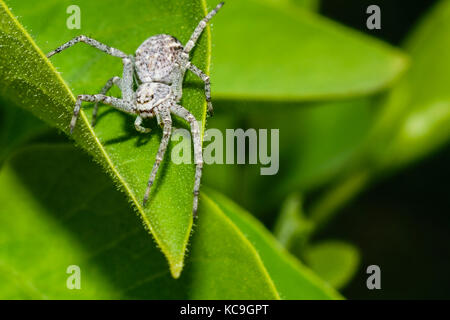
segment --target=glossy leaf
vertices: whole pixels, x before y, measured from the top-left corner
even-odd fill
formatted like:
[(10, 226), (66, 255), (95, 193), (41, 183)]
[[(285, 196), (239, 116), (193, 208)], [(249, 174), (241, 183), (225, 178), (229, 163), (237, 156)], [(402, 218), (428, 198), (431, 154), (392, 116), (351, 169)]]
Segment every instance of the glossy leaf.
[(338, 299), (342, 297), (286, 251), (276, 240), (263, 226), (257, 219), (219, 193), (208, 190), (208, 194), (243, 233), (256, 248), (274, 283), (282, 299)]
[[(335, 292), (323, 284), (309, 271), (277, 248), (265, 229), (245, 213), (216, 194), (201, 197), (199, 219), (193, 235), (185, 270), (178, 280), (171, 278), (164, 260), (129, 207), (125, 196), (116, 190), (108, 177), (82, 153), (68, 144), (60, 145), (29, 147), (17, 153), (0, 171), (0, 265), (2, 284), (0, 291), (0, 298), (101, 299), (270, 299), (302, 297), (310, 299), (339, 297)], [(65, 283), (71, 274), (65, 273), (69, 265), (79, 266), (81, 271), (81, 290), (69, 290)]]
[(255, 213), (268, 210), (279, 210), (280, 204), (293, 189), (306, 192), (317, 189), (338, 176), (360, 150), (366, 139), (377, 111), (373, 100), (369, 98), (359, 98), (343, 101), (298, 104), (293, 102), (280, 104), (275, 102), (233, 102), (221, 101), (216, 104), (218, 110), (215, 117), (208, 121), (208, 128), (217, 128), (225, 135), (226, 128), (267, 129), (270, 140), (270, 129), (279, 129), (279, 172), (272, 176), (264, 176), (260, 174), (261, 164), (241, 166), (221, 165), (206, 166), (205, 171), (204, 182), (225, 194)]
[(323, 280), (331, 284), (334, 288), (341, 289), (352, 279), (358, 269), (360, 261), (360, 255), (357, 249), (353, 245), (340, 241), (335, 241), (327, 240), (311, 246), (304, 254), (306, 262)]
[(450, 31), (450, 1), (444, 0), (439, 3), (424, 19), (408, 40), (405, 47), (412, 59), (411, 68), (400, 83), (393, 90), (384, 106), (373, 133), (373, 139), (376, 140), (373, 156), (379, 161), (382, 168), (392, 170), (414, 161), (432, 152), (450, 140), (450, 39), (448, 35)]
[(450, 41), (448, 35), (450, 31), (450, 1), (445, 0), (438, 3), (418, 26), (416, 30), (410, 36), (405, 46), (405, 51), (411, 55), (411, 67), (402, 79), (391, 91), (385, 100), (378, 106), (379, 112), (375, 119), (375, 123), (359, 154), (356, 155), (352, 163), (353, 167), (346, 171), (346, 175), (327, 191), (317, 202), (313, 207), (311, 214), (317, 222), (323, 222), (330, 219), (334, 213), (363, 189), (372, 181), (401, 168), (433, 152), (448, 142), (450, 137), (450, 93), (448, 89), (450, 81)]
[[(198, 22), (206, 14), (206, 6), (200, 1), (170, 1), (160, 2), (139, 0), (122, 2), (98, 1), (78, 1), (82, 16), (81, 30), (69, 30), (65, 23), (69, 16), (65, 11), (72, 1), (42, 0), (38, 6), (30, 6), (27, 2), (11, 0), (0, 6), (0, 96), (7, 97), (16, 105), (22, 106), (50, 124), (67, 132), (75, 100), (74, 95), (85, 93), (97, 94), (110, 77), (121, 74), (121, 61), (82, 44), (74, 47), (54, 57), (50, 63), (43, 55), (82, 32), (131, 54), (147, 37), (160, 33), (168, 33), (186, 42)], [(176, 165), (166, 160), (163, 164), (152, 192), (149, 206), (144, 209), (141, 204), (149, 174), (154, 161), (161, 136), (161, 131), (154, 122), (147, 123), (154, 131), (148, 135), (137, 134), (131, 117), (102, 106), (95, 131), (89, 124), (90, 109), (82, 113), (73, 136), (77, 143), (93, 154), (117, 182), (118, 186), (126, 193), (168, 260), (173, 276), (178, 277), (182, 269), (185, 250), (191, 230), (194, 172), (194, 165)], [(201, 86), (193, 85), (194, 76), (188, 75), (182, 102), (197, 118), (205, 123), (206, 107)], [(207, 29), (193, 53), (193, 63), (207, 72), (209, 61), (209, 33)], [(8, 9), (7, 5), (20, 17), (20, 23)], [(175, 121), (175, 126), (187, 126), (184, 122)], [(31, 31), (31, 37), (25, 30)]]
[[(241, 100), (312, 100), (368, 94), (388, 87), (405, 68), (407, 61), (403, 54), (397, 50), (379, 41), (363, 35), (299, 7), (289, 1), (258, 0), (231, 0), (226, 3), (227, 8), (214, 22), (213, 32), (212, 79), (213, 98)], [(211, 7), (216, 0), (207, 0)]]

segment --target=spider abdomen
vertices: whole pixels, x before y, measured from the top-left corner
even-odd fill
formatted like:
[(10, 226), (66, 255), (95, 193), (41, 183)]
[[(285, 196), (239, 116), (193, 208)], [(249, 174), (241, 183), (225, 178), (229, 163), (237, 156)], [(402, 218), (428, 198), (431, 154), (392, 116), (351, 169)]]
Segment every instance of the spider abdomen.
[(173, 80), (179, 77), (180, 69), (180, 63), (183, 59), (183, 45), (175, 37), (164, 34), (160, 34), (149, 38), (140, 45), (135, 54), (135, 62), (137, 75), (142, 82), (162, 82), (168, 84), (172, 84)]

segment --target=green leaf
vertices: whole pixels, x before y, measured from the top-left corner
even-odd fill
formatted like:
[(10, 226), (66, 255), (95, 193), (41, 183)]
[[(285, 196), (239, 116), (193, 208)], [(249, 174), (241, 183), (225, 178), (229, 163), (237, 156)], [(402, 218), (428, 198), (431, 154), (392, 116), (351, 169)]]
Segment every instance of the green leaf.
[(412, 64), (410, 69), (403, 79), (392, 91), (384, 106), (373, 133), (372, 155), (383, 169), (396, 169), (421, 158), (437, 149), (450, 140), (450, 39), (448, 35), (450, 31), (450, 1), (446, 0), (439, 3), (425, 18), (414, 33), (410, 36), (406, 44), (406, 51), (411, 55)]
[(47, 126), (41, 121), (24, 110), (16, 108), (5, 107), (6, 102), (0, 102), (0, 167), (4, 160), (11, 152), (31, 139), (37, 134), (46, 130), (47, 130)]
[[(265, 0), (234, 0), (228, 1), (221, 15), (216, 18), (213, 28), (212, 83), (213, 98), (218, 99), (287, 100), (311, 100), (362, 95), (375, 92), (389, 86), (405, 68), (407, 61), (404, 55), (397, 50), (383, 43), (305, 10), (287, 1), (281, 2)], [(208, 0), (211, 7), (216, 0)]]
[(318, 0), (264, 0), (266, 1), (270, 1), (275, 5), (283, 5), (290, 4), (298, 6), (304, 9), (307, 9), (313, 11), (318, 11), (320, 5), (320, 1)]
[(372, 124), (374, 113), (372, 100), (368, 98), (359, 98), (350, 100), (306, 105), (302, 110), (295, 114), (295, 121), (290, 121), (293, 115), (288, 110), (282, 119), (272, 124), (273, 127), (280, 126), (280, 130), (284, 130), (286, 137), (285, 149), (280, 157), (289, 158), (286, 162), (287, 167), (282, 173), (285, 178), (280, 187), (280, 192), (296, 189), (306, 191), (319, 187), (340, 173), (340, 171), (352, 158), (364, 141)]
[(318, 10), (320, 6), (320, 0), (288, 0), (290, 1), (294, 4), (295, 4), (304, 8), (307, 9), (314, 11), (318, 11)]
[(358, 269), (360, 261), (360, 255), (358, 250), (353, 245), (340, 241), (334, 241), (328, 240), (309, 247), (305, 254), (306, 263), (324, 280), (330, 283), (334, 287), (338, 289), (343, 288), (352, 278)]
[[(0, 171), (0, 273), (2, 283), (0, 290), (0, 299), (31, 298), (68, 299), (277, 299), (281, 296), (288, 299), (301, 298), (340, 298), (337, 293), (325, 285), (307, 269), (294, 260), (278, 247), (268, 231), (246, 213), (216, 193), (201, 197), (198, 224), (193, 235), (185, 270), (178, 280), (173, 279), (167, 270), (166, 263), (129, 207), (125, 196), (117, 191), (108, 177), (82, 153), (69, 144), (27, 147), (14, 155)], [(81, 270), (81, 290), (68, 290), (65, 284), (69, 275), (66, 271), (69, 265), (78, 265)]]
[(270, 138), (270, 129), (279, 129), (279, 172), (273, 176), (261, 176), (260, 171), (262, 164), (242, 166), (230, 166), (220, 165), (206, 166), (204, 180), (205, 184), (225, 193), (254, 213), (269, 210), (279, 210), (280, 203), (294, 190), (307, 192), (318, 188), (340, 175), (342, 171), (360, 150), (370, 130), (376, 112), (374, 100), (366, 97), (341, 101), (297, 104), (293, 102), (278, 103), (274, 102), (232, 102), (222, 101), (216, 103), (217, 109), (216, 116), (208, 121), (208, 128), (217, 128), (224, 133), (226, 128), (241, 128), (268, 129)]
[(380, 103), (374, 125), (360, 152), (350, 164), (353, 165), (342, 179), (335, 184), (322, 198), (318, 199), (310, 213), (317, 223), (326, 222), (340, 208), (373, 181), (402, 168), (422, 158), (448, 143), (450, 136), (450, 61), (450, 40), (448, 36), (450, 29), (450, 1), (446, 0), (440, 2), (425, 18), (409, 38), (406, 44), (406, 51), (411, 57), (411, 68), (397, 85), (391, 91), (385, 100)]
[(350, 244), (340, 241), (327, 240), (310, 246), (309, 241), (314, 231), (315, 225), (312, 221), (306, 218), (303, 212), (302, 203), (300, 196), (296, 194), (291, 194), (283, 204), (281, 212), (277, 220), (274, 233), (282, 245), (290, 251), (294, 255), (298, 257), (303, 261), (318, 275), (332, 286), (337, 289), (343, 288), (352, 278), (356, 272), (359, 265), (360, 258), (358, 250)]
[[(211, 200), (202, 199), (199, 213), (201, 217), (194, 233), (186, 270), (179, 280), (172, 279), (162, 256), (154, 246), (138, 219), (129, 207), (126, 197), (117, 191), (108, 177), (82, 153), (68, 144), (30, 147), (18, 153), (0, 171), (0, 197), (2, 204), (0, 215), (0, 274), (5, 275), (10, 279), (9, 284), (0, 286), (1, 298), (40, 298), (59, 299), (72, 298), (95, 299), (101, 298), (214, 299), (274, 299), (278, 296), (256, 251), (240, 232)], [(67, 290), (66, 285), (66, 270), (69, 265), (80, 265), (82, 279), (81, 290)]]
[[(450, 92), (448, 88), (450, 84), (450, 42), (447, 35), (450, 30), (450, 1), (446, 0), (439, 3), (425, 18), (418, 26), (416, 30), (409, 38), (405, 46), (405, 51), (411, 56), (411, 68), (382, 101), (378, 101), (377, 113), (372, 115), (374, 123), (368, 133), (360, 136), (361, 145), (342, 169), (343, 175), (314, 203), (309, 211), (317, 226), (325, 224), (341, 208), (352, 199), (373, 181), (405, 166), (433, 152), (448, 142), (450, 137)], [(351, 122), (353, 126), (346, 126), (344, 131), (354, 128), (355, 122)]]
[(291, 194), (284, 202), (281, 208), (281, 210), (276, 222), (274, 230), (274, 234), (280, 243), (282, 245), (291, 252), (300, 253), (309, 240), (309, 238), (314, 228), (314, 224), (306, 218), (303, 212), (303, 202), (300, 196), (296, 194)]
[[(43, 54), (82, 33), (86, 34), (130, 54), (148, 37), (160, 33), (172, 34), (185, 43), (200, 19), (207, 13), (203, 1), (147, 1), (141, 0), (117, 2), (78, 0), (77, 5), (81, 8), (82, 20), (81, 30), (69, 30), (66, 26), (67, 15), (66, 10), (72, 1), (43, 0), (32, 6), (23, 1), (9, 0), (8, 4), (26, 28), (32, 32), (33, 40), (11, 13), (6, 5), (0, 0), (0, 97), (7, 97), (17, 105), (22, 106), (50, 124), (67, 133), (75, 101), (74, 94), (89, 93), (98, 93), (110, 76), (121, 75), (121, 61), (81, 44), (55, 56), (50, 63)], [(118, 112), (111, 112), (108, 107), (102, 107), (99, 114), (99, 120), (95, 130), (89, 124), (89, 112), (82, 112), (73, 137), (77, 143), (90, 152), (101, 163), (127, 195), (168, 260), (173, 277), (178, 277), (182, 269), (185, 250), (191, 230), (194, 172), (194, 165), (176, 165), (166, 160), (163, 164), (151, 193), (149, 206), (145, 209), (141, 205), (148, 177), (154, 161), (162, 133), (154, 122), (149, 123), (153, 129), (153, 133), (145, 136), (134, 131), (132, 118)], [(204, 129), (206, 106), (201, 86), (193, 83), (194, 75), (187, 75), (182, 104), (191, 111), (198, 120), (203, 120)], [(193, 52), (193, 63), (208, 73), (210, 49), (210, 35), (207, 29)], [(188, 126), (183, 122), (175, 121), (174, 126)], [(61, 72), (62, 76), (56, 71), (55, 67)]]
[(258, 252), (279, 293), (281, 298), (286, 299), (340, 299), (342, 297), (286, 251), (276, 240), (269, 231), (265, 229), (261, 223), (244, 210), (219, 193), (208, 190), (208, 194), (252, 243)]

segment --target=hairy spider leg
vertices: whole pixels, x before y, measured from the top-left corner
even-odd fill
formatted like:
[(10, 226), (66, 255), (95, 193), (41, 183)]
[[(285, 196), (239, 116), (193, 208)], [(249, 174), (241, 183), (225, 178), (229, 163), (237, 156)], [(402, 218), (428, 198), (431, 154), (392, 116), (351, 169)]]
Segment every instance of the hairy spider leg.
[(194, 159), (196, 166), (194, 187), (193, 192), (194, 196), (193, 205), (193, 213), (194, 219), (197, 215), (199, 191), (202, 172), (203, 162), (201, 142), (200, 131), (198, 124), (194, 116), (186, 109), (182, 105), (174, 104), (170, 106), (170, 111), (174, 114), (184, 119), (189, 123), (191, 130), (194, 148)]
[(211, 99), (210, 78), (197, 67), (189, 62), (187, 66), (188, 69), (196, 75), (204, 82), (205, 86), (205, 95), (207, 103), (207, 107), (208, 111), (211, 116), (213, 115), (213, 109)]
[(172, 121), (169, 110), (165, 105), (165, 104), (160, 106), (156, 112), (159, 113), (162, 122), (163, 128), (163, 135), (160, 144), (152, 170), (147, 184), (147, 188), (144, 197), (143, 202), (143, 206), (145, 206), (148, 200), (150, 193), (151, 188), (155, 180), (160, 164), (162, 161), (170, 139), (172, 125)]
[(70, 133), (72, 134), (74, 129), (80, 112), (81, 106), (82, 101), (93, 102), (101, 102), (105, 104), (109, 105), (119, 110), (129, 114), (136, 114), (136, 107), (132, 102), (117, 98), (104, 95), (105, 94), (98, 94), (94, 95), (78, 95), (77, 98), (74, 109), (74, 113), (70, 125)]
[[(121, 84), (121, 80), (120, 77), (116, 76), (113, 77), (109, 79), (99, 93), (105, 95), (112, 87), (114, 84), (118, 86), (120, 89)], [(91, 125), (94, 126), (95, 126), (97, 117), (98, 109), (98, 103), (100, 102), (96, 102), (92, 113), (92, 118)]]
[[(134, 65), (133, 60), (131, 56), (129, 57), (122, 59), (123, 63), (123, 73), (122, 78), (115, 76), (108, 80), (105, 85), (101, 90), (100, 94), (105, 94), (111, 89), (114, 84), (118, 86), (122, 93), (122, 99), (128, 101), (133, 102), (133, 83)], [(98, 108), (98, 102), (96, 102), (93, 110), (92, 117), (92, 126), (95, 126), (97, 116)]]
[(201, 20), (195, 29), (189, 40), (186, 44), (184, 50), (187, 54), (188, 53), (192, 50), (201, 34), (209, 21), (216, 15), (219, 10), (224, 4), (224, 2), (220, 2), (216, 7), (216, 8), (209, 12), (206, 16), (206, 17)]
[[(189, 53), (194, 47), (198, 39), (202, 33), (205, 28), (207, 24), (217, 13), (224, 4), (224, 2), (220, 2), (216, 7), (216, 8), (209, 12), (206, 17), (201, 20), (195, 29), (189, 40), (185, 45), (184, 52)], [(189, 62), (186, 67), (192, 72), (200, 78), (205, 84), (205, 93), (207, 104), (208, 113), (212, 116), (213, 114), (213, 110), (210, 93), (211, 92), (210, 87), (210, 80), (208, 76), (202, 71), (194, 65)]]
[(80, 42), (85, 43), (106, 53), (112, 56), (122, 58), (127, 58), (127, 55), (121, 51), (117, 49), (104, 44), (94, 39), (88, 37), (84, 35), (80, 35), (69, 41), (47, 54), (47, 59), (58, 53)]
[[(123, 78), (116, 77), (110, 78), (101, 91), (101, 95), (105, 95), (114, 83), (122, 90), (122, 99), (131, 103), (133, 98), (133, 88), (134, 58), (117, 49), (104, 44), (94, 39), (88, 37), (84, 35), (80, 35), (69, 41), (47, 54), (47, 59), (58, 53), (73, 46), (78, 43), (83, 42), (109, 55), (121, 58), (123, 62)], [(97, 101), (94, 107), (92, 121), (92, 125), (95, 125), (98, 107), (98, 102), (102, 101)], [(71, 125), (71, 133), (73, 129)]]
[(141, 125), (143, 121), (144, 120), (140, 117), (142, 116), (137, 116), (137, 117), (134, 124), (137, 131), (143, 133), (147, 133), (151, 132), (151, 130), (150, 128), (146, 128)]

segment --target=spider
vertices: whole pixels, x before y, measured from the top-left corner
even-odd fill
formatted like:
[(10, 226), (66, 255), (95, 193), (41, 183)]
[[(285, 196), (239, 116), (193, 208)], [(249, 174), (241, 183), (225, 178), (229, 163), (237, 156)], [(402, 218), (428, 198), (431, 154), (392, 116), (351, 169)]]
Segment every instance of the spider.
[[(189, 111), (179, 104), (182, 97), (182, 86), (185, 73), (188, 69), (199, 77), (204, 83), (208, 112), (212, 114), (212, 106), (210, 94), (210, 81), (208, 76), (190, 62), (189, 55), (207, 24), (225, 3), (221, 2), (199, 22), (185, 47), (175, 37), (165, 34), (156, 35), (149, 38), (140, 45), (134, 55), (128, 55), (117, 49), (106, 45), (94, 39), (81, 35), (67, 42), (48, 54), (48, 58), (78, 43), (83, 42), (108, 54), (122, 59), (123, 65), (122, 79), (116, 76), (109, 79), (99, 94), (91, 95), (77, 95), (73, 116), (70, 125), (70, 134), (74, 130), (79, 114), (82, 101), (95, 102), (92, 117), (92, 126), (95, 126), (99, 102), (109, 105), (123, 112), (137, 116), (134, 124), (137, 131), (147, 134), (151, 130), (142, 126), (143, 119), (147, 118), (156, 117), (158, 123), (163, 129), (163, 134), (153, 167), (151, 171), (143, 201), (143, 207), (146, 204), (159, 167), (168, 145), (171, 133), (172, 122), (171, 113), (186, 120), (190, 125), (194, 147), (194, 158), (196, 166), (194, 187), (193, 216), (196, 217), (198, 205), (198, 199), (203, 163), (200, 132), (198, 124), (195, 118)], [(113, 85), (118, 86), (122, 94), (121, 99), (105, 95)], [(133, 78), (137, 75), (138, 86), (136, 91), (133, 90)]]

